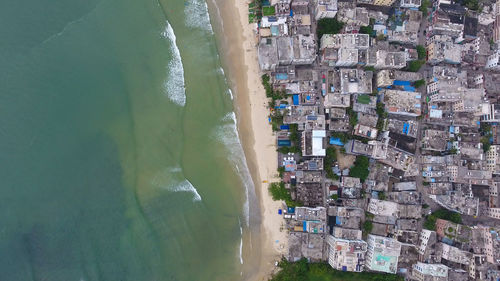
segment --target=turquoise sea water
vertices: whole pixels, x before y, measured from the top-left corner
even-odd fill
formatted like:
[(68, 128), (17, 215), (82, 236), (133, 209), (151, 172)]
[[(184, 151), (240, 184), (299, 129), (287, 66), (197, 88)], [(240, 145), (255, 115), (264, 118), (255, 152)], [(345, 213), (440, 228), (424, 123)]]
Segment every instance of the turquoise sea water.
[(171, 0), (139, 0), (11, 1), (0, 2), (0, 164), (0, 280), (236, 280), (240, 278), (241, 266), (240, 252), (241, 230), (247, 223), (246, 189), (252, 186), (237, 136), (231, 96), (221, 68), (214, 37), (204, 3), (200, 0), (177, 1)]

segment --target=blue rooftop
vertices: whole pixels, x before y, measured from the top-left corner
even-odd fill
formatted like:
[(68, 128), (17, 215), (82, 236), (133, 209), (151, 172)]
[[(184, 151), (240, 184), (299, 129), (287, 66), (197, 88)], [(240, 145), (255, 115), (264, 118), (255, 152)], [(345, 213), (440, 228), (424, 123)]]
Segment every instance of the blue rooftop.
[(330, 137), (330, 144), (333, 145), (343, 146), (345, 144), (339, 139), (341, 138)]
[(288, 74), (286, 73), (277, 73), (275, 76), (277, 80), (284, 80), (288, 79)]
[(398, 80), (394, 80), (393, 85), (398, 86), (409, 86), (411, 85), (410, 81)]
[(405, 85), (404, 88), (405, 91), (415, 92), (415, 88), (414, 87)]

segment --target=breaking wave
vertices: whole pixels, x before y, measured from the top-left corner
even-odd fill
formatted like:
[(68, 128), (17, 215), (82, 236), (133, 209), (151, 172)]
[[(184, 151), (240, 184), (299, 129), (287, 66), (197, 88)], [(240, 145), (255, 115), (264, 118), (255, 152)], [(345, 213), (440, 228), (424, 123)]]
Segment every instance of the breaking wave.
[(238, 219), (239, 223), (240, 233), (240, 237), (241, 237), (240, 241), (239, 254), (240, 264), (243, 264), (244, 263), (242, 254), (243, 242), (243, 230), (240, 219)]
[(228, 89), (227, 92), (231, 99), (232, 101), (234, 98), (234, 97), (231, 89)]
[(160, 172), (156, 174), (152, 180), (152, 185), (169, 191), (176, 192), (188, 192), (192, 194), (194, 202), (203, 200), (195, 187), (189, 180), (184, 178), (181, 167), (175, 167), (173, 168), (167, 168)]
[(222, 76), (227, 87), (226, 93), (233, 101), (234, 97), (231, 89), (230, 89), (224, 69), (221, 67), (219, 67), (216, 72)]
[(212, 26), (210, 22), (210, 16), (209, 16), (207, 3), (203, 0), (187, 0), (185, 3), (184, 13), (185, 13), (185, 25), (192, 28), (196, 28), (213, 33)]
[(165, 29), (162, 36), (170, 41), (170, 50), (172, 55), (172, 59), (168, 62), (168, 72), (166, 81), (164, 83), (164, 88), (169, 99), (176, 104), (180, 106), (185, 106), (186, 101), (185, 86), (184, 74), (184, 70), (181, 57), (180, 52), (176, 43), (176, 37), (174, 32), (171, 26), (167, 20)]
[(176, 192), (189, 192), (193, 193), (193, 201), (201, 201), (202, 199), (199, 193), (197, 192), (196, 188), (192, 185), (190, 181), (186, 179), (176, 185), (171, 187), (170, 190)]
[(244, 152), (238, 135), (236, 116), (234, 112), (230, 112), (223, 117), (222, 120), (223, 124), (218, 127), (215, 134), (216, 139), (226, 147), (229, 153), (228, 159), (231, 161), (235, 170), (238, 174), (245, 187), (245, 202), (243, 208), (245, 218), (245, 222), (248, 227), (249, 223), (249, 196), (251, 192), (253, 197), (255, 197), (254, 193), (255, 191), (254, 183), (249, 170)]

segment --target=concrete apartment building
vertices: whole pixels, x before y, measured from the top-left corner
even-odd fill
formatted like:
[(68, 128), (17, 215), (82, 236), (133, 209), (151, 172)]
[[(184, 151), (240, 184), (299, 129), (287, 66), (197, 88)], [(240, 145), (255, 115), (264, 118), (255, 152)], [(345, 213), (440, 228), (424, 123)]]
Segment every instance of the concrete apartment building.
[(337, 0), (315, 0), (314, 4), (315, 12), (315, 19), (318, 20), (324, 18), (333, 18), (336, 16), (337, 12)]
[(430, 264), (418, 262), (412, 266), (412, 277), (419, 281), (448, 281), (448, 272), (449, 268), (442, 264)]
[(330, 235), (327, 239), (327, 242), (329, 246), (329, 256), (328, 261), (331, 266), (335, 269), (343, 271), (358, 272), (362, 272), (364, 269), (365, 255), (367, 251), (367, 243), (362, 240), (349, 240), (335, 237)]
[(398, 260), (401, 252), (401, 243), (393, 238), (383, 237), (369, 234), (367, 239), (368, 249), (367, 247), (366, 261), (365, 265), (369, 270), (382, 272), (395, 274), (397, 271)]

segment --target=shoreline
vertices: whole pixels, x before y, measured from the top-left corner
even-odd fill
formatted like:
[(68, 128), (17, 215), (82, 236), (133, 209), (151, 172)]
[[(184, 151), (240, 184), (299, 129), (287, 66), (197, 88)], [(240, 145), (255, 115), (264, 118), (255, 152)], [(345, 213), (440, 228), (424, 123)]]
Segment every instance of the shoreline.
[[(234, 110), (237, 117), (237, 125), (241, 141), (249, 169), (254, 183), (257, 202), (252, 202), (250, 197), (250, 208), (257, 209), (258, 213), (250, 217), (250, 227), (243, 236), (244, 242), (243, 256), (244, 262), (242, 270), (244, 280), (268, 280), (276, 269), (275, 262), (281, 259), (288, 249), (288, 238), (286, 232), (279, 231), (283, 222), (282, 218), (278, 213), (278, 209), (282, 207), (282, 201), (273, 201), (268, 191), (268, 183), (279, 180), (277, 173), (277, 160), (276, 141), (271, 126), (268, 122), (269, 109), (267, 108), (268, 102), (261, 80), (261, 72), (258, 63), (255, 32), (252, 25), (248, 23), (248, 5), (247, 1), (223, 3), (216, 0), (212, 0), (207, 4), (215, 6), (222, 30), (218, 35), (219, 49), (223, 65), (228, 68), (227, 78), (234, 93)], [(257, 235), (257, 239), (252, 239), (252, 235)]]

